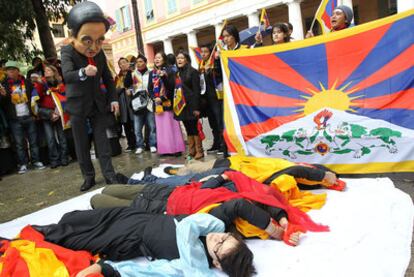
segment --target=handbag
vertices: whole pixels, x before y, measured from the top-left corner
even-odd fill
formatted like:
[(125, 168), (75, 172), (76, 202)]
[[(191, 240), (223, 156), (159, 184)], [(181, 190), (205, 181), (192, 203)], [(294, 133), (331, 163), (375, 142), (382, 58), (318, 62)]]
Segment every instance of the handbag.
[(131, 105), (134, 112), (137, 112), (147, 108), (148, 105), (150, 101), (147, 91), (143, 90), (139, 90), (141, 91), (138, 91), (132, 96)]

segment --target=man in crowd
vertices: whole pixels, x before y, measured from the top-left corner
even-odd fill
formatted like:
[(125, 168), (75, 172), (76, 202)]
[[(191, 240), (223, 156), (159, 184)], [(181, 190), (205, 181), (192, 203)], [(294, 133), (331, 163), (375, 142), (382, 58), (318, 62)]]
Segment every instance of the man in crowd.
[(27, 172), (28, 168), (27, 168), (29, 160), (26, 149), (26, 139), (29, 143), (30, 147), (30, 154), (32, 165), (37, 169), (41, 169), (45, 168), (42, 162), (40, 162), (39, 149), (37, 141), (37, 133), (34, 119), (31, 108), (31, 96), (32, 84), (21, 75), (17, 62), (13, 61), (8, 61), (5, 66), (7, 78), (0, 87), (0, 105), (5, 113), (11, 129), (16, 145), (19, 167), (18, 173), (21, 174)]
[[(351, 24), (354, 16), (352, 9), (347, 6), (343, 5), (338, 5), (334, 10), (332, 15), (330, 19), (331, 25), (331, 32), (334, 32), (342, 30), (350, 27)], [(313, 31), (309, 30), (306, 35), (306, 39), (314, 36)]]

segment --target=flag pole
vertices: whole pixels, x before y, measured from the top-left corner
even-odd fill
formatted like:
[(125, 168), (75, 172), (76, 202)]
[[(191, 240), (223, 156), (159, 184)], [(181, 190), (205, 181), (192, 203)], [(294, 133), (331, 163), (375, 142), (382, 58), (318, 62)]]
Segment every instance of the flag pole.
[(313, 20), (309, 30), (307, 31), (312, 31), (315, 23), (316, 22), (316, 18), (319, 11), (324, 1), (325, 0), (321, 0), (320, 4), (316, 12)]

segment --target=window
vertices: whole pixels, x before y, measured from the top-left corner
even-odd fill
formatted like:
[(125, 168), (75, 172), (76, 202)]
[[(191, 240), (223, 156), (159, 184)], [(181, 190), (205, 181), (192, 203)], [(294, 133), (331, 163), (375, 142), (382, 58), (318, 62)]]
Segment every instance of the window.
[(154, 20), (154, 13), (152, 4), (152, 0), (145, 0), (145, 13), (146, 19), (148, 22)]
[(168, 14), (173, 14), (173, 13), (177, 12), (177, 0), (168, 0)]
[(127, 5), (115, 11), (116, 17), (116, 27), (118, 32), (124, 32), (130, 30), (132, 25), (131, 22), (131, 18), (129, 9), (129, 5)]
[(52, 31), (55, 38), (61, 38), (65, 37), (64, 29), (63, 24), (52, 24)]
[(131, 20), (129, 8), (129, 5), (122, 7), (121, 9), (123, 24), (123, 31), (126, 31), (131, 29)]
[(397, 13), (397, 0), (388, 0), (388, 14), (391, 14), (389, 15)]

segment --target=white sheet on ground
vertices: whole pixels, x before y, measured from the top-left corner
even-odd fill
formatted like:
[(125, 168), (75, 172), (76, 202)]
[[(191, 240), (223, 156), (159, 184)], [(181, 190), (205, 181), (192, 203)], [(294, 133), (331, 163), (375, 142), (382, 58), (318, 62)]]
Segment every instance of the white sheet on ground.
[[(403, 276), (408, 266), (411, 255), (411, 246), (414, 215), (414, 207), (411, 198), (405, 193), (395, 188), (391, 180), (387, 178), (376, 179), (346, 179), (347, 185), (347, 192), (328, 191), (328, 199), (326, 204), (322, 209), (308, 212), (316, 222), (329, 225), (332, 230), (328, 233), (308, 233), (303, 236), (299, 247), (291, 247), (277, 241), (248, 240), (248, 246), (254, 252), (256, 268), (259, 276), (277, 276), (292, 277), (301, 276), (330, 277), (351, 276), (355, 277), (364, 276), (386, 277)], [(75, 210), (90, 209), (89, 201), (90, 197), (102, 189), (98, 189), (80, 196), (0, 225), (0, 236), (11, 238), (18, 234), (19, 230), (27, 224), (45, 224), (56, 223), (64, 213)], [(168, 165), (164, 165), (153, 170), (153, 174), (160, 176), (166, 176), (162, 169)], [(133, 178), (140, 178), (142, 173), (134, 174)], [(138, 259), (138, 263), (145, 263), (145, 259)]]

